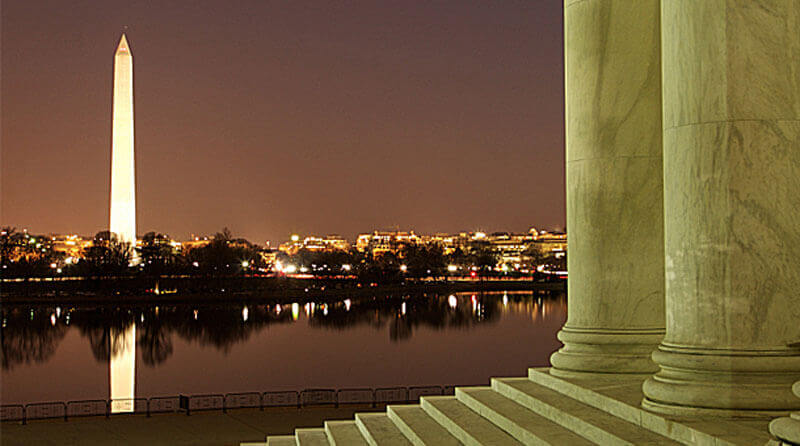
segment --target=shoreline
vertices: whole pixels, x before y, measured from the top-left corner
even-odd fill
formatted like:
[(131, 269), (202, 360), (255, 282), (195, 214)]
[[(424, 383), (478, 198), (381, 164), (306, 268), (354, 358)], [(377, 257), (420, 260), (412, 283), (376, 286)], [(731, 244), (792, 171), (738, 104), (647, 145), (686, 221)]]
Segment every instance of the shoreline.
[[(168, 278), (148, 279), (148, 283), (160, 282), (162, 289), (171, 290), (175, 289), (186, 290), (178, 292), (142, 292), (141, 279), (133, 279), (140, 286), (103, 287), (113, 282), (93, 280), (85, 287), (63, 287), (54, 289), (53, 284), (62, 284), (67, 282), (16, 282), (12, 290), (8, 290), (7, 283), (3, 283), (3, 290), (0, 294), (0, 304), (90, 303), (199, 303), (256, 302), (273, 302), (291, 300), (303, 302), (310, 301), (327, 301), (338, 300), (344, 297), (367, 297), (377, 294), (390, 296), (411, 293), (435, 293), (505, 291), (566, 291), (566, 280), (543, 282), (528, 280), (494, 280), (490, 279), (461, 281), (433, 282), (408, 282), (390, 285), (358, 286), (353, 282), (333, 279), (308, 280), (304, 279), (242, 277), (235, 278), (187, 279), (172, 279)], [(127, 279), (123, 285), (132, 285), (133, 280)]]

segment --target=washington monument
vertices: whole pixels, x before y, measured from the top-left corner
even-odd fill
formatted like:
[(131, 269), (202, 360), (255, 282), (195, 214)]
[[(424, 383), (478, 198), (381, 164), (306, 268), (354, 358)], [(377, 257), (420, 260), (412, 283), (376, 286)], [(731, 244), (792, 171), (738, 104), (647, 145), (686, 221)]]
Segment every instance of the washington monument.
[(127, 242), (134, 246), (136, 242), (136, 212), (135, 197), (136, 193), (135, 174), (134, 139), (133, 82), (133, 58), (124, 32), (117, 47), (114, 59), (112, 134), (110, 213), (109, 231), (116, 234), (120, 241)]
[[(116, 234), (119, 240), (130, 243), (135, 248), (136, 238), (135, 174), (134, 139), (133, 92), (133, 61), (131, 52), (124, 33), (118, 45), (114, 59), (112, 136), (110, 214), (109, 231)], [(131, 324), (125, 331), (112, 329), (112, 354), (109, 365), (110, 398), (112, 399), (111, 413), (134, 412), (135, 382), (135, 325)], [(134, 255), (133, 262), (137, 262)]]

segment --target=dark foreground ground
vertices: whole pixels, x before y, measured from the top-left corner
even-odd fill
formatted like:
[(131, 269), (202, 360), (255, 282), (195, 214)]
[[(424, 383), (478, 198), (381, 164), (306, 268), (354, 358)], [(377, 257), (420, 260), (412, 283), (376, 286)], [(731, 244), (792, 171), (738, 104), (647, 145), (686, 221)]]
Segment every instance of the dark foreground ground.
[(237, 445), (241, 442), (265, 441), (266, 435), (291, 434), (296, 427), (321, 427), (325, 421), (353, 419), (356, 412), (385, 411), (385, 406), (374, 407), (353, 405), (339, 408), (327, 407), (314, 407), (298, 409), (236, 409), (223, 413), (219, 411), (196, 412), (189, 416), (182, 414), (159, 414), (148, 418), (144, 415), (118, 415), (107, 419), (103, 417), (90, 417), (78, 419), (29, 421), (27, 425), (16, 423), (0, 423), (0, 444), (5, 445), (199, 445)]

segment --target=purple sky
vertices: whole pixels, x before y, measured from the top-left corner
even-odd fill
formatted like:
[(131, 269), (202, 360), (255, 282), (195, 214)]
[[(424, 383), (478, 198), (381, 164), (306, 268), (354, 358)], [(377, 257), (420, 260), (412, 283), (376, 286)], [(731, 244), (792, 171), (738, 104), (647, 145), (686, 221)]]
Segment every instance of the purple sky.
[(6, 0), (2, 1), (2, 110), (0, 223), (39, 232), (75, 232), (89, 236), (107, 227), (110, 166), (112, 62), (117, 42), (125, 25), (134, 58), (138, 233), (156, 230), (183, 240), (190, 233), (212, 233), (227, 225), (235, 234), (257, 242), (286, 240), (289, 233), (338, 233), (348, 237), (374, 229), (415, 229), (420, 232), (475, 230), (527, 231), (528, 227), (563, 228), (565, 221), (564, 182), (562, 2), (557, 0), (483, 1), (226, 1)]

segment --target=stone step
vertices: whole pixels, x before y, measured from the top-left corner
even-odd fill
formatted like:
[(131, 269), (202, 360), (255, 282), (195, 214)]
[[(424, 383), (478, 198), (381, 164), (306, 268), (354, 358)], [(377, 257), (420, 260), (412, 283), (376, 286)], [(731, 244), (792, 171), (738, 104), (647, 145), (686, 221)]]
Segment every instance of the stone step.
[(587, 379), (565, 378), (552, 375), (549, 368), (530, 368), (529, 373), (529, 380), (588, 405), (618, 417), (628, 422), (687, 445), (708, 446), (731, 446), (764, 444), (771, 438), (766, 427), (768, 420), (759, 421), (715, 419), (673, 419), (644, 410), (640, 406), (642, 398), (641, 385), (645, 378), (634, 378), (617, 375), (597, 376)]
[(500, 428), (478, 414), (452, 396), (426, 396), (421, 398), (421, 406), (429, 415), (446, 429), (455, 437), (464, 444), (470, 446), (493, 445), (520, 445), (521, 443)]
[(370, 446), (410, 446), (411, 444), (405, 436), (385, 413), (357, 413), (355, 416), (357, 426), (363, 437)]
[(529, 445), (566, 445), (575, 446), (594, 445), (596, 444), (555, 423), (539, 415), (510, 399), (494, 391), (489, 387), (468, 387), (456, 389), (456, 398), (477, 413), (490, 421), (524, 444)]
[(330, 445), (324, 428), (299, 428), (295, 430), (296, 442), (297, 446), (326, 446)]
[(538, 384), (526, 378), (503, 378), (501, 379), (492, 379), (492, 389), (523, 406), (589, 440), (599, 444), (632, 445), (644, 444), (653, 445), (677, 445), (681, 443), (653, 432), (599, 409)]
[(443, 427), (432, 418), (418, 405), (391, 405), (387, 407), (387, 415), (412, 444), (416, 446), (434, 445), (441, 446), (458, 446), (462, 444)]
[(297, 441), (295, 435), (281, 435), (279, 436), (268, 436), (266, 441), (267, 446), (297, 446)]
[(355, 421), (345, 420), (347, 421), (326, 421), (324, 424), (329, 443), (334, 446), (367, 446), (368, 444), (362, 435)]

